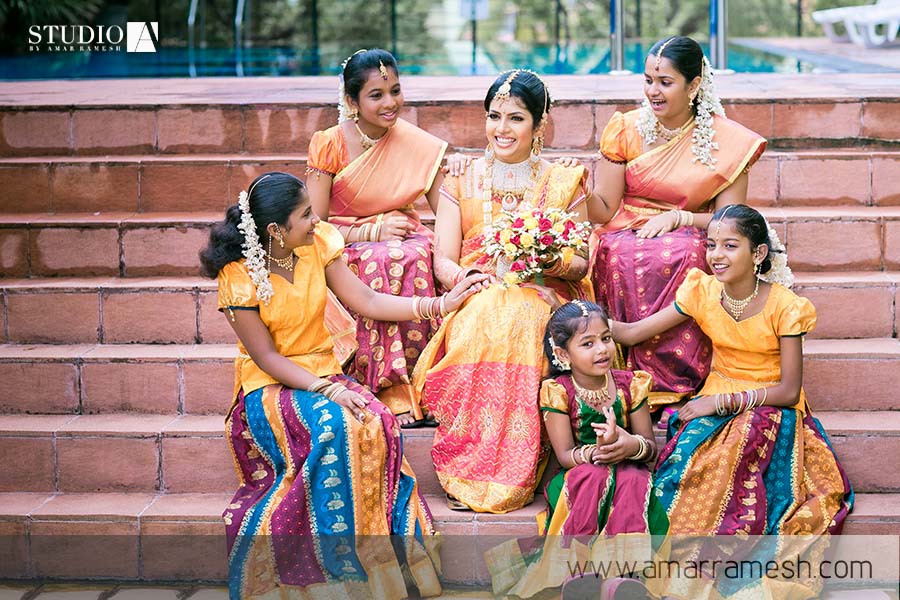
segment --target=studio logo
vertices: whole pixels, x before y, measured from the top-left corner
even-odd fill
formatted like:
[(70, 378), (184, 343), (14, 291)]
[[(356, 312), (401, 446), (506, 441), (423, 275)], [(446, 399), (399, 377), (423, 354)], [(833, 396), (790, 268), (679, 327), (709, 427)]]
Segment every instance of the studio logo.
[(155, 52), (159, 49), (158, 36), (158, 22), (127, 22), (127, 52)]
[(128, 52), (152, 53), (159, 51), (158, 22), (127, 22), (125, 30), (117, 25), (110, 26), (100, 25), (95, 26), (83, 25), (31, 25), (28, 30), (28, 43), (30, 52), (120, 52), (124, 49)]

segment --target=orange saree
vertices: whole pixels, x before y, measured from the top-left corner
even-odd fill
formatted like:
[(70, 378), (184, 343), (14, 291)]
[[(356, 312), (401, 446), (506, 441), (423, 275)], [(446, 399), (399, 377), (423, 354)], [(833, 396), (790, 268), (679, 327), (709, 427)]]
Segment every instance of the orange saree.
[[(603, 133), (599, 151), (604, 159), (625, 165), (625, 191), (620, 210), (609, 222), (596, 228), (598, 242), (593, 255), (593, 282), (598, 301), (607, 307), (613, 320), (634, 322), (657, 312), (673, 302), (677, 288), (691, 268), (707, 269), (705, 258), (705, 232), (693, 227), (683, 227), (655, 238), (639, 239), (634, 232), (654, 216), (673, 209), (700, 212), (709, 209), (718, 194), (728, 187), (759, 158), (766, 146), (766, 140), (735, 122), (720, 116), (714, 118), (715, 139), (719, 145), (713, 156), (717, 159), (714, 170), (692, 159), (692, 127), (666, 143), (644, 152), (642, 139), (637, 130), (639, 111), (615, 113)], [(652, 375), (654, 386), (650, 398), (651, 409), (677, 401), (697, 390), (709, 372), (711, 349), (710, 342), (695, 323), (688, 322), (644, 343), (628, 349), (626, 369), (647, 371)]]
[[(421, 222), (413, 204), (431, 189), (446, 148), (445, 142), (401, 119), (371, 148), (350, 162), (340, 125), (315, 133), (310, 143), (309, 164), (312, 170), (332, 175), (329, 222), (340, 227), (357, 227), (367, 223), (379, 223), (387, 216), (403, 216), (413, 224), (415, 230), (403, 240), (352, 243), (346, 246), (343, 257), (353, 272), (373, 290), (400, 296), (434, 295), (435, 287), (432, 269), (432, 233)], [(414, 397), (410, 381), (413, 365), (433, 332), (430, 321), (395, 323), (374, 321), (356, 316), (356, 338), (359, 348), (354, 359), (346, 368), (346, 373), (363, 383), (396, 413), (410, 412), (419, 420), (423, 415)]]

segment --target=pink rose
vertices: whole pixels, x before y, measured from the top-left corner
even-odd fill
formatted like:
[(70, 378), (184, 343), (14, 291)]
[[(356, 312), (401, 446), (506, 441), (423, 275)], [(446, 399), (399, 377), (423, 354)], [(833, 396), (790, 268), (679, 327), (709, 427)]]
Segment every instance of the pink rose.
[(546, 231), (550, 230), (552, 226), (552, 222), (548, 219), (542, 217), (539, 221), (539, 227), (540, 231)]
[(521, 245), (520, 244), (520, 236), (521, 235), (517, 234), (510, 239), (511, 243), (515, 244), (517, 246)]
[(514, 272), (520, 272), (526, 270), (526, 264), (521, 260), (516, 260), (510, 265), (510, 270)]
[(501, 239), (501, 233), (499, 230), (495, 235), (495, 241), (499, 242)]
[(514, 228), (520, 228), (524, 226), (524, 220), (520, 217), (518, 218), (517, 218), (513, 221), (512, 226)]

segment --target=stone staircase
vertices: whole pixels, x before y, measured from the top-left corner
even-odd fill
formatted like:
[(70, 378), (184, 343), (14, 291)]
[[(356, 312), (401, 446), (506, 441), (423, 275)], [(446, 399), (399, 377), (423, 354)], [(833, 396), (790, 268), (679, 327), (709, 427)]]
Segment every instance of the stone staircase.
[[(0, 578), (220, 581), (226, 577), (223, 528), (219, 516), (237, 485), (231, 457), (223, 436), (223, 416), (230, 403), (235, 336), (216, 308), (216, 282), (197, 277), (197, 251), (204, 245), (208, 228), (256, 174), (277, 169), (303, 176), (309, 135), (335, 121), (331, 78), (159, 81), (133, 90), (128, 82), (42, 82), (0, 85), (0, 371), (7, 392), (0, 400), (0, 451), (5, 460), (0, 487)], [(805, 344), (805, 386), (816, 414), (822, 420), (859, 496), (845, 533), (900, 534), (900, 474), (883, 466), (900, 455), (898, 305), (900, 282), (900, 97), (885, 91), (900, 78), (839, 75), (831, 77), (737, 75), (720, 81), (729, 114), (769, 138), (773, 145), (752, 172), (749, 202), (766, 212), (786, 243), (801, 292), (819, 309), (819, 326)], [(507, 516), (448, 511), (430, 461), (431, 430), (411, 430), (404, 446), (445, 538), (444, 577), (450, 583), (483, 583), (488, 579), (480, 554), (503, 536), (532, 535), (543, 500)], [(596, 139), (613, 110), (633, 107), (641, 86), (639, 78), (550, 77), (557, 101), (547, 142), (556, 155), (576, 155), (593, 167)], [(490, 81), (479, 77), (452, 79), (406, 78), (407, 118), (469, 152), (483, 145), (482, 110), (476, 101)]]

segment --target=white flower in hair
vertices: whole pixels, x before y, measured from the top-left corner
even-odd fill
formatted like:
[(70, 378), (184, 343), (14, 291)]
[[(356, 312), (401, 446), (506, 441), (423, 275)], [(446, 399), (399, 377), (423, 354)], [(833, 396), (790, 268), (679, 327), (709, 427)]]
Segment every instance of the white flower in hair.
[(712, 151), (718, 149), (719, 145), (713, 139), (716, 133), (713, 127), (714, 115), (725, 116), (725, 112), (714, 86), (712, 69), (708, 60), (704, 55), (702, 66), (701, 82), (696, 99), (697, 107), (696, 124), (692, 136), (692, 151), (694, 155), (693, 162), (699, 162), (706, 165), (710, 170), (714, 170), (717, 159), (712, 156)]
[(773, 244), (769, 249), (769, 257), (771, 264), (771, 268), (766, 273), (758, 275), (760, 279), (769, 283), (777, 283), (782, 285), (787, 288), (791, 288), (794, 283), (794, 276), (790, 268), (787, 263), (787, 254), (785, 246), (781, 241), (775, 229), (766, 221), (768, 231), (769, 241)]
[(256, 298), (267, 305), (274, 293), (265, 259), (266, 254), (261, 245), (250, 209), (249, 194), (245, 191), (241, 191), (239, 195), (238, 204), (241, 211), (241, 221), (238, 225), (238, 229), (245, 235), (242, 244), (242, 253), (245, 258), (245, 265), (256, 288)]
[[(692, 161), (704, 164), (711, 170), (715, 170), (717, 159), (712, 156), (712, 152), (718, 149), (718, 143), (713, 140), (716, 132), (713, 127), (714, 119), (713, 115), (725, 116), (725, 112), (714, 86), (712, 70), (708, 60), (704, 55), (701, 72), (701, 81), (696, 98), (697, 110), (694, 129), (692, 133), (692, 144), (691, 149), (694, 156)], [(657, 141), (659, 126), (659, 122), (651, 107), (649, 100), (645, 97), (642, 102), (640, 113), (636, 128), (646, 144), (651, 145)]]

